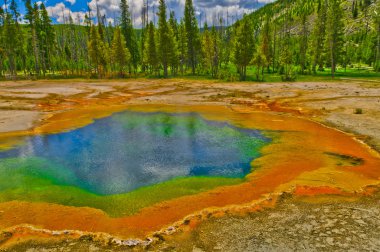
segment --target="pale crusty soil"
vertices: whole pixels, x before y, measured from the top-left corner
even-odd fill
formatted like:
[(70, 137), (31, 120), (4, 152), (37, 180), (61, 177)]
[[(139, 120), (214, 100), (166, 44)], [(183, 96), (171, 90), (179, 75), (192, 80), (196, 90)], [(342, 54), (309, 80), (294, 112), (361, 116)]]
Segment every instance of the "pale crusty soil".
[[(75, 99), (102, 99), (112, 97), (125, 97), (124, 104), (158, 104), (162, 103), (183, 105), (190, 104), (219, 104), (229, 106), (242, 105), (254, 110), (272, 111), (286, 113), (292, 113), (298, 116), (303, 116), (338, 128), (354, 134), (378, 150), (380, 149), (380, 81), (353, 81), (349, 80), (336, 82), (317, 83), (311, 82), (303, 83), (299, 82), (293, 83), (226, 83), (207, 81), (174, 79), (164, 80), (128, 79), (130, 80), (112, 81), (63, 80), (55, 81), (34, 81), (0, 82), (0, 132), (6, 132), (18, 130), (26, 130), (41, 122), (47, 113), (58, 113), (68, 108), (63, 105), (75, 103)], [(47, 105), (62, 105), (62, 109), (55, 107), (55, 111), (51, 111)], [(362, 114), (355, 114), (356, 109), (362, 109)]]
[(40, 117), (41, 113), (37, 111), (31, 111), (11, 110), (1, 110), (0, 117), (0, 133), (3, 132), (16, 131), (21, 130), (28, 129), (33, 127), (35, 121), (37, 121)]
[[(206, 81), (173, 79), (167, 80), (149, 80), (139, 79), (120, 81), (44, 81), (0, 82), (0, 132), (8, 132), (18, 130), (26, 130), (42, 123), (47, 115), (62, 112), (76, 107), (63, 105), (73, 105), (80, 99), (100, 100), (111, 97), (127, 97), (122, 102), (126, 104), (175, 104), (179, 105), (216, 104), (227, 106), (232, 109), (236, 106), (245, 106), (251, 110), (269, 111), (267, 113), (288, 113), (320, 122), (352, 134), (378, 151), (380, 150), (380, 82), (372, 82), (347, 80), (338, 82), (311, 83), (225, 83)], [(110, 246), (96, 243), (86, 239), (76, 240), (67, 240), (59, 243), (41, 244), (30, 242), (13, 247), (10, 251), (120, 251), (131, 250), (170, 251), (380, 251), (380, 193), (356, 202), (344, 202), (306, 203), (297, 199), (289, 198), (280, 203), (276, 208), (245, 216), (228, 216), (203, 222), (199, 227), (189, 234), (177, 234), (171, 237), (163, 237), (161, 242), (147, 247)], [(356, 109), (362, 109), (362, 114), (355, 114)], [(53, 107), (49, 105), (62, 105)]]
[(373, 197), (364, 199), (359, 202), (332, 203), (316, 204), (304, 203), (294, 199), (290, 199), (278, 204), (275, 209), (268, 210), (242, 217), (230, 216), (212, 219), (201, 224), (196, 230), (191, 233), (190, 238), (183, 240), (172, 238), (157, 245), (153, 250), (168, 251), (281, 251), (380, 251), (380, 197), (378, 195)]
[(240, 252), (253, 251), (343, 251), (380, 251), (380, 193), (354, 202), (343, 202), (338, 199), (336, 203), (330, 199), (329, 203), (306, 203), (299, 199), (294, 199), (291, 195), (286, 195), (284, 200), (279, 202), (276, 207), (244, 216), (227, 216), (219, 218), (212, 218), (203, 222), (194, 230), (189, 233), (178, 233), (168, 236), (162, 236), (160, 241), (145, 247), (139, 246), (115, 245), (94, 241), (88, 236), (84, 236), (77, 240), (67, 239), (60, 242), (54, 242), (40, 243), (33, 241), (21, 243), (5, 251), (51, 252), (66, 251), (78, 252), (93, 251), (191, 251), (195, 252), (212, 251), (236, 251)]

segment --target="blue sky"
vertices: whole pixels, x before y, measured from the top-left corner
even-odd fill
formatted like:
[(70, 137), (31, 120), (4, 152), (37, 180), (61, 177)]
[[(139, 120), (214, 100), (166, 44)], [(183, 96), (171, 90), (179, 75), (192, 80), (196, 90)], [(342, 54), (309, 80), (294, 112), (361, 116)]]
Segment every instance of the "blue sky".
[[(87, 10), (87, 5), (91, 6), (92, 16), (96, 16), (96, 4), (98, 5), (102, 15), (106, 15), (109, 22), (115, 23), (119, 14), (119, 6), (120, 0), (89, 0), (85, 1), (81, 0), (40, 0), (44, 2), (47, 7), (49, 14), (56, 23), (63, 23), (71, 15), (76, 23), (83, 22), (84, 16)], [(236, 18), (240, 18), (245, 13), (249, 13), (265, 4), (274, 1), (272, 0), (193, 0), (198, 17), (204, 22), (206, 19), (210, 24), (219, 16), (224, 16), (226, 20), (227, 11), (229, 15), (229, 23), (233, 22)], [(143, 4), (147, 0), (128, 0), (133, 14), (133, 20), (136, 27), (141, 26), (141, 12)], [(182, 17), (185, 0), (166, 0), (169, 10), (175, 11), (177, 19)], [(148, 0), (148, 4), (150, 8), (149, 15), (153, 21), (153, 9), (157, 10), (158, 0)], [(22, 13), (24, 10), (24, 3), (20, 0), (17, 1)]]

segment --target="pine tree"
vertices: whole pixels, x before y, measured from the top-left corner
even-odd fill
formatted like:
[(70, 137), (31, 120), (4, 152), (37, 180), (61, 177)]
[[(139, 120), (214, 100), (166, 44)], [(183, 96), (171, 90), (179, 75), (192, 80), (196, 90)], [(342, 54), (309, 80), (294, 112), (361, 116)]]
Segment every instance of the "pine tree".
[(325, 45), (326, 33), (327, 8), (327, 0), (319, 0), (318, 3), (317, 14), (317, 18), (314, 24), (314, 26), (312, 36), (312, 51), (311, 49), (312, 57), (312, 70), (315, 75), (317, 71), (317, 66), (320, 71), (323, 70), (324, 62), (324, 54), (325, 50), (324, 49)]
[(171, 10), (169, 20), (169, 24), (172, 29), (176, 40), (178, 41), (178, 35), (179, 37), (178, 30), (178, 25), (177, 20), (175, 16), (175, 12)]
[[(131, 55), (131, 59), (134, 70), (136, 73), (140, 58), (138, 46), (136, 35), (132, 24), (131, 17), (127, 0), (121, 0), (120, 5), (121, 13), (120, 24), (122, 33), (124, 36), (126, 40), (126, 45)], [(131, 74), (131, 70), (130, 68), (130, 72)]]
[(178, 43), (179, 61), (180, 69), (182, 76), (184, 73), (184, 67), (186, 63), (188, 47), (187, 42), (187, 37), (184, 19), (181, 19), (178, 30)]
[(34, 57), (34, 61), (33, 63), (36, 74), (39, 75), (40, 73), (40, 68), (39, 51), (37, 37), (37, 33), (38, 21), (39, 17), (38, 8), (37, 4), (33, 7), (31, 3), (31, 0), (25, 0), (25, 4), (26, 10), (25, 18), (28, 23), (29, 29), (30, 34), (28, 40), (29, 40), (27, 46), (31, 46), (33, 53)]
[(314, 2), (313, 0), (299, 0), (298, 3), (298, 7), (296, 10), (296, 14), (300, 17), (302, 29), (300, 43), (300, 59), (301, 73), (304, 74), (305, 69), (306, 71), (307, 61), (308, 39), (308, 37), (309, 33), (307, 21), (310, 14), (313, 12)]
[(343, 16), (343, 12), (341, 6), (341, 0), (330, 0), (329, 2), (327, 16), (327, 45), (330, 51), (331, 69), (332, 78), (336, 77), (335, 76), (336, 68), (339, 61), (343, 44), (343, 24), (342, 20)]
[(17, 75), (16, 66), (16, 56), (17, 58), (15, 47), (15, 43), (17, 43), (15, 35), (17, 34), (17, 30), (16, 25), (12, 16), (10, 13), (6, 12), (4, 15), (3, 29), (2, 34), (0, 34), (3, 38), (3, 47), (4, 53), (8, 59), (9, 68), (10, 74), (11, 76), (15, 76)]
[[(147, 69), (148, 66), (146, 65), (145, 56), (146, 55), (145, 51), (145, 47), (149, 31), (148, 32), (149, 26), (149, 24), (143, 26), (141, 31), (140, 44), (140, 55), (141, 71), (145, 73)], [(142, 17), (144, 21), (145, 22), (146, 21), (145, 17)]]
[(375, 9), (373, 15), (375, 27), (376, 45), (376, 51), (374, 67), (375, 71), (380, 72), (380, 1), (377, 1)]
[(267, 67), (269, 73), (269, 67), (272, 54), (270, 46), (271, 44), (270, 18), (266, 15), (264, 24), (260, 34), (260, 43), (255, 52), (251, 63), (255, 66), (256, 72), (255, 71), (256, 77), (256, 78), (259, 82), (259, 80), (263, 81), (264, 77), (264, 68)]
[(46, 65), (44, 59), (45, 54), (44, 49), (44, 40), (46, 36), (47, 35), (43, 32), (41, 15), (39, 7), (39, 3), (35, 2), (33, 6), (34, 20), (36, 33), (36, 37), (37, 41), (36, 40), (39, 56), (38, 54), (40, 70), (43, 74), (45, 77), (46, 69)]
[(43, 67), (43, 71), (45, 75), (47, 69), (51, 70), (51, 58), (54, 53), (55, 45), (55, 33), (51, 23), (52, 22), (45, 7), (44, 3), (40, 3), (40, 20), (41, 18), (39, 33), (39, 47), (41, 54), (41, 59)]
[(198, 24), (195, 14), (195, 12), (192, 0), (186, 0), (185, 5), (184, 18), (185, 22), (185, 26), (187, 38), (188, 52), (187, 51), (188, 62), (189, 66), (192, 68), (192, 72), (195, 76), (196, 69), (199, 59), (199, 53), (201, 45), (200, 44), (200, 38)]
[(289, 2), (285, 2), (283, 7), (285, 11), (284, 12), (281, 18), (282, 26), (282, 30), (280, 54), (280, 61), (281, 67), (280, 72), (282, 75), (282, 81), (291, 81), (295, 79), (293, 67), (293, 60), (292, 56), (293, 54), (292, 50), (295, 46), (292, 44), (291, 33), (291, 20), (292, 16), (291, 15), (292, 11)]
[(261, 80), (262, 82), (264, 79), (264, 69), (268, 64), (267, 58), (266, 57), (264, 53), (265, 50), (263, 46), (260, 47), (259, 46), (254, 54), (252, 61), (252, 63), (255, 67), (256, 80), (259, 81)]
[[(234, 30), (236, 29), (227, 28), (225, 29), (220, 29), (220, 35), (219, 33), (221, 43), (220, 52), (220, 58), (219, 63), (220, 61), (219, 67), (222, 67), (222, 65), (227, 66), (229, 65), (230, 61), (233, 61), (232, 56), (231, 58), (232, 52), (231, 48), (233, 47), (232, 35), (235, 31)], [(221, 17), (219, 21), (219, 25), (223, 27), (224, 23), (223, 18)]]
[(112, 44), (112, 57), (115, 63), (117, 64), (119, 71), (120, 76), (124, 77), (124, 72), (125, 66), (129, 64), (130, 58), (131, 57), (129, 52), (126, 46), (125, 40), (121, 32), (119, 27), (116, 27), (114, 32)]
[(90, 34), (91, 25), (92, 23), (90, 18), (89, 15), (88, 16), (86, 12), (84, 20), (84, 24), (86, 28), (88, 35)]
[(220, 62), (220, 52), (221, 44), (219, 36), (219, 34), (216, 29), (215, 25), (213, 25), (211, 31), (212, 57), (212, 77), (216, 77), (217, 76)]
[(270, 26), (271, 21), (270, 17), (268, 15), (265, 17), (265, 21), (262, 30), (260, 34), (260, 45), (261, 49), (260, 50), (260, 54), (262, 54), (265, 58), (266, 63), (267, 61), (267, 67), (269, 73), (269, 66), (272, 59), (272, 54), (273, 54), (271, 46), (272, 42), (271, 29), (271, 24)]
[[(140, 65), (144, 72), (147, 68), (151, 74), (163, 66), (165, 78), (170, 73), (175, 76), (178, 72), (184, 74), (188, 68), (192, 73), (201, 72), (207, 73), (214, 77), (218, 75), (218, 70), (224, 66), (226, 72), (231, 62), (237, 66), (241, 79), (246, 79), (247, 66), (251, 64), (255, 65), (257, 79), (262, 80), (265, 67), (270, 71), (271, 64), (287, 81), (295, 78), (295, 65), (299, 66), (300, 72), (308, 73), (311, 68), (315, 74), (326, 66), (331, 68), (334, 77), (337, 65), (345, 67), (356, 65), (359, 70), (362, 63), (371, 67), (376, 71), (380, 71), (380, 0), (352, 0), (348, 2), (340, 0), (283, 0), (268, 5), (226, 28), (224, 16), (214, 17), (221, 29), (205, 27), (204, 32), (200, 33), (192, 0), (185, 0), (185, 11), (183, 19), (178, 23), (174, 13), (170, 12), (170, 19), (160, 7), (158, 31), (152, 22), (146, 26), (146, 20), (144, 15), (144, 31), (139, 38), (133, 27), (127, 0), (121, 0), (120, 36), (113, 25), (106, 24), (105, 17), (98, 12), (98, 24), (94, 27), (92, 23), (94, 19), (91, 9), (86, 15), (85, 20), (70, 15), (64, 17), (64, 25), (53, 25), (43, 2), (25, 0), (25, 25), (21, 24), (19, 12), (17, 6), (17, 0), (7, 0), (0, 10), (0, 76), (16, 77), (22, 69), (25, 75), (32, 74), (40, 75), (56, 71), (68, 75), (85, 74), (93, 70), (100, 78), (110, 71), (122, 75), (128, 68), (129, 72), (137, 71)], [(121, 47), (119, 42), (123, 43), (123, 36), (125, 45)], [(165, 1), (160, 1), (164, 8)], [(346, 28), (343, 20), (348, 22)], [(250, 19), (251, 25), (245, 22)], [(256, 48), (256, 40), (260, 42)]]
[(175, 35), (174, 31), (170, 25), (169, 27), (169, 36), (168, 34), (169, 39), (168, 41), (170, 48), (170, 56), (169, 61), (171, 68), (171, 74), (175, 76), (177, 73), (178, 68), (179, 64), (178, 41), (175, 39)]
[(71, 73), (72, 74), (74, 74), (75, 68), (77, 72), (78, 75), (78, 66), (79, 68), (78, 61), (79, 60), (78, 53), (79, 50), (78, 45), (78, 41), (76, 28), (77, 28), (71, 15), (69, 17), (69, 23), (67, 31), (65, 47), (66, 57), (70, 67)]
[(202, 43), (202, 67), (205, 72), (208, 73), (212, 71), (213, 55), (213, 48), (211, 35), (206, 22), (204, 26), (201, 43)]
[(0, 77), (3, 77), (4, 65), (4, 60), (6, 56), (5, 53), (4, 43), (2, 33), (3, 35), (4, 29), (4, 25), (2, 25), (1, 24), (4, 24), (5, 20), (4, 19), (4, 11), (2, 7), (0, 5), (0, 73)]
[[(15, 67), (13, 75), (13, 77), (17, 77), (17, 61), (22, 59), (24, 56), (23, 46), (24, 40), (23, 32), (20, 24), (19, 23), (19, 19), (21, 15), (19, 11), (18, 12), (18, 7), (16, 2), (15, 0), (11, 0), (11, 2), (9, 8), (11, 12), (11, 14), (13, 18), (13, 22), (14, 26), (13, 33), (11, 33), (12, 40), (12, 45), (14, 49), (15, 57)], [(23, 65), (23, 62), (21, 60), (20, 65)]]
[(176, 54), (176, 45), (174, 37), (174, 33), (168, 23), (166, 17), (166, 7), (165, 0), (159, 0), (159, 10), (158, 17), (159, 15), (158, 26), (158, 53), (160, 61), (164, 71), (164, 78), (168, 77), (168, 69), (169, 65), (175, 64)]
[(234, 41), (234, 61), (238, 69), (240, 76), (241, 81), (246, 79), (246, 70), (253, 56), (255, 45), (253, 27), (251, 20), (247, 18), (243, 18), (239, 23), (237, 29)]
[(148, 35), (145, 43), (144, 58), (145, 64), (149, 65), (150, 73), (157, 71), (157, 67), (159, 63), (157, 52), (156, 42), (155, 29), (153, 22), (151, 21), (148, 26)]
[(97, 74), (99, 78), (101, 78), (103, 73), (106, 69), (107, 59), (107, 49), (104, 43), (104, 41), (102, 41), (100, 36), (99, 31), (96, 26), (92, 26), (91, 29), (90, 34), (90, 38), (88, 42), (89, 57), (90, 57), (93, 66), (94, 66), (96, 74)]
[(365, 28), (365, 35), (366, 37), (369, 31), (369, 28), (370, 22), (368, 14), (369, 8), (370, 4), (371, 6), (372, 0), (363, 0), (362, 5), (361, 7), (364, 14)]
[(171, 10), (170, 15), (169, 21), (170, 33), (171, 33), (170, 37), (173, 37), (172, 44), (173, 42), (173, 54), (170, 61), (171, 63), (171, 70), (173, 75), (175, 75), (178, 73), (179, 61), (179, 54), (180, 56), (178, 49), (179, 45), (179, 41), (178, 26), (177, 20), (175, 16), (175, 12)]
[[(278, 41), (279, 41), (277, 37), (278, 37), (278, 21), (279, 20), (275, 19), (273, 21), (273, 45), (272, 66), (273, 72), (275, 72), (277, 67), (278, 67), (278, 56), (277, 58), (278, 52), (277, 54)], [(269, 65), (269, 62), (268, 63)]]

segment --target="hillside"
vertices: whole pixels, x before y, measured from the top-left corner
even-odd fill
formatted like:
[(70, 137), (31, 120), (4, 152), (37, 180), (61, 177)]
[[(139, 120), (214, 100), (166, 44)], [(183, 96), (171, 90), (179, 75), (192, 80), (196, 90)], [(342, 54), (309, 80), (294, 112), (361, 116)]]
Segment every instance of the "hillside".
[[(342, 2), (342, 8), (344, 11), (344, 21), (346, 25), (346, 33), (351, 34), (367, 28), (374, 31), (375, 29), (374, 23), (376, 16), (376, 8), (379, 5), (378, 0), (347, 0)], [(274, 20), (280, 19), (286, 10), (289, 9), (294, 12), (293, 19), (293, 25), (300, 26), (300, 14), (295, 11), (302, 9), (304, 5), (308, 2), (312, 3), (313, 7), (308, 20), (311, 24), (315, 21), (315, 17), (318, 11), (318, 5), (323, 4), (324, 0), (309, 1), (311, 0), (304, 1), (294, 0), (279, 0), (268, 4), (246, 16), (255, 22), (262, 21), (267, 14)], [(328, 3), (330, 0), (326, 0)]]
[[(376, 0), (350, 0), (346, 1), (332, 0), (307, 1), (291, 0), (280, 0), (269, 4), (248, 15), (244, 19), (237, 22), (236, 27), (244, 20), (251, 20), (255, 29), (255, 37), (258, 45), (265, 36), (268, 49), (267, 56), (275, 69), (277, 64), (282, 66), (287, 57), (290, 64), (296, 67), (295, 71), (303, 73), (316, 72), (316, 68), (322, 70), (327, 67), (331, 67), (331, 56), (329, 52), (329, 32), (334, 30), (337, 42), (337, 47), (334, 51), (337, 55), (335, 59), (337, 66), (345, 69), (355, 67), (373, 69), (379, 71), (380, 63), (380, 1)], [(338, 8), (334, 11), (330, 10), (335, 3)]]

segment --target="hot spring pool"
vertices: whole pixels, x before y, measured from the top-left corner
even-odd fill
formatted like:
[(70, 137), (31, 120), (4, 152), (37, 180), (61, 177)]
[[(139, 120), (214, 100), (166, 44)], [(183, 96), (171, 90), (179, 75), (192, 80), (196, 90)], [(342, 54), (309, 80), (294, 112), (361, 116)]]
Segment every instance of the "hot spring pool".
[(251, 171), (251, 161), (259, 157), (261, 148), (271, 140), (258, 131), (239, 128), (226, 123), (206, 120), (196, 113), (175, 114), (165, 113), (144, 113), (127, 111), (115, 114), (107, 118), (97, 120), (88, 126), (67, 132), (57, 134), (33, 136), (26, 139), (23, 145), (7, 151), (0, 152), (0, 176), (16, 176), (17, 183), (8, 185), (3, 183), (0, 187), (3, 190), (16, 185), (27, 188), (29, 180), (24, 176), (48, 180), (53, 184), (74, 186), (98, 195), (109, 195), (126, 193), (139, 188), (156, 184), (180, 177), (210, 177), (243, 178)]

